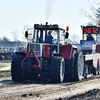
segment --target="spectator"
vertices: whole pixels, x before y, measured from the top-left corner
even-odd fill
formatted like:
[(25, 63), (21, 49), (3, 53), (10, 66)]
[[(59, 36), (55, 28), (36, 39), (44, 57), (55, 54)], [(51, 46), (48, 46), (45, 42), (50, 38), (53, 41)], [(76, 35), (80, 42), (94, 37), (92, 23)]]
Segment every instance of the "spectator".
[(88, 36), (87, 34), (87, 40), (90, 41), (94, 41), (94, 39), (90, 33)]

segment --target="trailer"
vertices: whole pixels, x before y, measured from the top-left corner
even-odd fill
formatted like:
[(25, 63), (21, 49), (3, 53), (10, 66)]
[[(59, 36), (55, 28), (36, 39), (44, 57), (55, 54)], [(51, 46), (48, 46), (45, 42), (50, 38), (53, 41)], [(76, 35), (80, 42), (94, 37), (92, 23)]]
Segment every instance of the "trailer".
[[(99, 27), (95, 26), (84, 26), (86, 27), (81, 27), (82, 29), (83, 40), (80, 41), (80, 44), (76, 45), (73, 45), (79, 48), (78, 50), (83, 52), (84, 62), (84, 70), (83, 75), (85, 78), (95, 75), (99, 75), (100, 73), (100, 43), (99, 39), (100, 41), (99, 32)], [(90, 35), (94, 35), (91, 37), (95, 37), (93, 38), (88, 39), (88, 35), (89, 37)], [(85, 36), (85, 35), (87, 35), (87, 39)]]

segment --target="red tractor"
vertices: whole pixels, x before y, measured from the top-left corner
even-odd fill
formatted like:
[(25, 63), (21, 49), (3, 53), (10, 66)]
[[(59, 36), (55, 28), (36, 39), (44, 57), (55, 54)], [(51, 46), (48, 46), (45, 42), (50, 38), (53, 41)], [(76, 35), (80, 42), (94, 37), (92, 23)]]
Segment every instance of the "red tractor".
[[(68, 37), (68, 26), (66, 33), (65, 30), (61, 28), (56, 24), (52, 25), (48, 25), (48, 23), (45, 24), (47, 25), (44, 25), (34, 24), (34, 29), (32, 42), (30, 43), (28, 43), (26, 53), (22, 53), (16, 54), (16, 55), (12, 60), (11, 73), (13, 81), (21, 81), (33, 79), (38, 79), (40, 78), (45, 79), (49, 79), (53, 82), (73, 81), (77, 81), (81, 80), (83, 76), (84, 62), (83, 56), (82, 52), (78, 52), (76, 47), (71, 46), (73, 45), (68, 44), (64, 44), (65, 39), (69, 38)], [(52, 34), (53, 38), (48, 38), (48, 33)], [(28, 38), (28, 31), (25, 32), (25, 37)]]

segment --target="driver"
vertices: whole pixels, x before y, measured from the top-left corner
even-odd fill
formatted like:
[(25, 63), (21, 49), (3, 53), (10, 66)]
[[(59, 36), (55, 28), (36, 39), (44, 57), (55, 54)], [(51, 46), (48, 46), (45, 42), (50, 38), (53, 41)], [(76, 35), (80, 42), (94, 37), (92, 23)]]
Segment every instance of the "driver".
[(46, 43), (50, 43), (51, 45), (52, 41), (53, 37), (52, 38), (51, 31), (49, 31), (48, 34), (47, 38)]

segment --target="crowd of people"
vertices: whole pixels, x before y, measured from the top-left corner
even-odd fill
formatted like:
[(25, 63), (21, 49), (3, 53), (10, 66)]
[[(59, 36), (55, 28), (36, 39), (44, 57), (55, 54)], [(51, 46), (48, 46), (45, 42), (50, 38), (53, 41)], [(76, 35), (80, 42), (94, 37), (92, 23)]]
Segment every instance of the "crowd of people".
[(16, 52), (8, 52), (4, 51), (6, 52), (0, 52), (0, 60), (11, 60), (13, 56), (17, 55), (14, 53)]
[(4, 47), (0, 47), (0, 60), (11, 60), (12, 58), (13, 57), (17, 54), (14, 52), (23, 52), (24, 51), (25, 53), (25, 48), (23, 47), (12, 48), (8, 48), (10, 49)]

